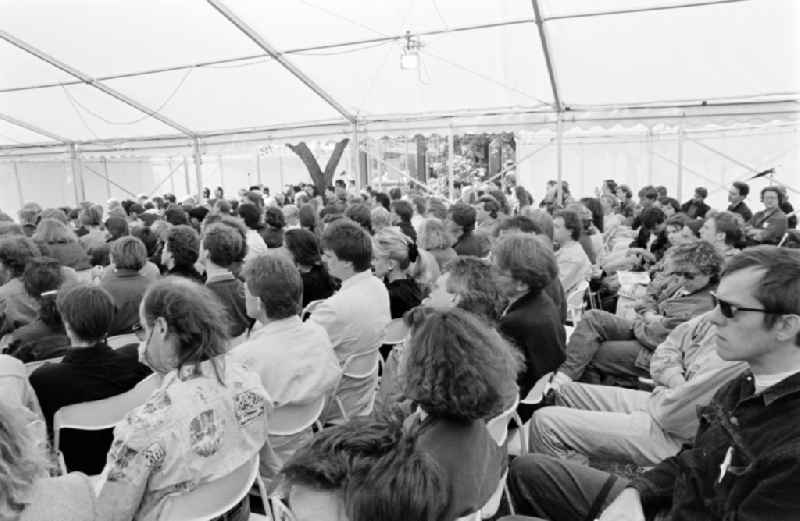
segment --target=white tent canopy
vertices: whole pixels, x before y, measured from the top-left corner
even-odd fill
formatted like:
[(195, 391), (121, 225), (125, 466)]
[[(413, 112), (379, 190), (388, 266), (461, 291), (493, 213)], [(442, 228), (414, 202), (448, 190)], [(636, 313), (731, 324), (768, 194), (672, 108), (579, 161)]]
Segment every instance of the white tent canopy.
[[(563, 131), (664, 126), (682, 129), (796, 123), (800, 96), (800, 42), (797, 38), (800, 6), (795, 0), (495, 0), (400, 0), (389, 2), (348, 0), (332, 3), (319, 0), (173, 0), (165, 1), (7, 0), (0, 3), (0, 159), (13, 160), (47, 157), (64, 160), (131, 154), (137, 157), (192, 157), (192, 144), (204, 155), (224, 151), (238, 143), (253, 150), (269, 142), (309, 138), (321, 140), (356, 136), (361, 143), (369, 137), (475, 131), (553, 131), (563, 121)], [(401, 55), (418, 53), (416, 69), (401, 69)]]

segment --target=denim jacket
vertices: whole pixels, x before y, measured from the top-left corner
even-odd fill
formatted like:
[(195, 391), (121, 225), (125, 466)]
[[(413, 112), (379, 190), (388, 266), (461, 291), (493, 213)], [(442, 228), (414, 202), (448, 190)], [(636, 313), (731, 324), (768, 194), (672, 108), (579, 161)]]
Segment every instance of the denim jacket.
[(722, 388), (708, 406), (699, 409), (700, 423), (693, 447), (686, 447), (674, 457), (668, 458), (630, 483), (640, 493), (643, 505), (648, 513), (669, 508), (670, 521), (703, 521), (707, 520), (744, 521), (787, 521), (800, 519), (800, 387), (800, 373), (796, 373), (759, 394), (754, 394), (753, 375), (748, 371)]

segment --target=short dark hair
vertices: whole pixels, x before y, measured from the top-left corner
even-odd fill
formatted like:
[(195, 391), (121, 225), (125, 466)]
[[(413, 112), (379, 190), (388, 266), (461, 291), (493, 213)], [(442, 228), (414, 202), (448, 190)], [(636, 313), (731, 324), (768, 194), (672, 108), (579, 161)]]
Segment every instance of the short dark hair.
[(519, 231), (525, 233), (538, 234), (542, 233), (540, 227), (529, 218), (524, 216), (515, 216), (513, 217), (508, 217), (500, 221), (495, 227), (494, 234), (498, 236), (503, 232), (509, 230)]
[(461, 421), (489, 418), (501, 412), (517, 394), (516, 378), (518, 369), (518, 359), (514, 354), (514, 348), (493, 329), (486, 327), (486, 323), (463, 309), (454, 308), (445, 310), (425, 310), (413, 312), (407, 316), (411, 334), (406, 346), (404, 395), (419, 404), (425, 412), (434, 417), (455, 419)]
[(291, 254), (298, 265), (307, 266), (312, 266), (321, 265), (321, 250), (318, 238), (310, 231), (303, 229), (294, 229), (285, 231), (284, 238), (284, 245)]
[(116, 268), (134, 270), (138, 271), (144, 266), (147, 261), (147, 250), (143, 242), (138, 238), (131, 236), (126, 236), (113, 241), (110, 246), (110, 253)]
[(131, 231), (131, 235), (141, 240), (145, 247), (147, 252), (147, 257), (151, 257), (156, 253), (158, 246), (158, 237), (150, 226), (136, 226)]
[(258, 230), (261, 226), (260, 220), (261, 218), (261, 211), (255, 204), (249, 203), (243, 203), (238, 206), (237, 213), (244, 221), (248, 228)]
[(763, 202), (764, 194), (767, 192), (773, 192), (777, 194), (778, 200), (778, 205), (782, 205), (784, 200), (784, 196), (781, 190), (776, 186), (767, 186), (761, 190), (760, 198)]
[(392, 201), (400, 200), (402, 196), (402, 190), (398, 187), (393, 187), (395, 188), (391, 188), (389, 192), (389, 196)]
[(392, 204), (392, 209), (396, 215), (398, 215), (403, 222), (410, 223), (412, 217), (414, 213), (413, 207), (408, 201), (400, 200), (395, 200)]
[(748, 197), (750, 190), (750, 188), (748, 184), (740, 181), (735, 181), (732, 185), (738, 192), (741, 197)]
[(102, 206), (98, 205), (92, 205), (87, 208), (81, 210), (79, 216), (79, 220), (82, 225), (91, 226), (99, 226), (102, 222), (103, 210)]
[(347, 209), (345, 215), (363, 227), (368, 233), (372, 233), (371, 210), (367, 204), (363, 203), (359, 203), (351, 206)]
[(11, 236), (0, 239), (0, 261), (11, 273), (13, 277), (18, 277), (22, 275), (28, 262), (35, 257), (40, 256), (40, 250), (33, 240), (23, 236)]
[(683, 213), (677, 213), (667, 218), (665, 222), (666, 226), (675, 226), (681, 229), (688, 226), (690, 222), (695, 220)]
[(638, 191), (638, 196), (641, 198), (645, 198), (650, 199), (654, 201), (659, 197), (658, 193), (655, 188), (651, 185), (647, 185)]
[(109, 235), (109, 241), (113, 241), (121, 237), (129, 235), (129, 227), (126, 219), (122, 217), (114, 215), (110, 215), (104, 224)]
[(348, 520), (353, 521), (404, 521), (408, 520), (423, 521), (438, 521), (444, 518), (450, 502), (450, 485), (442, 468), (431, 454), (416, 446), (416, 439), (412, 436), (407, 436), (399, 441), (388, 453), (376, 461), (367, 474), (360, 479), (350, 480), (345, 491), (345, 501)]
[(27, 293), (36, 300), (40, 300), (43, 292), (56, 290), (60, 287), (64, 280), (63, 272), (60, 263), (56, 259), (48, 257), (35, 257), (29, 261), (24, 271), (22, 278), (23, 284)]
[(349, 219), (339, 219), (326, 227), (322, 237), (322, 246), (324, 250), (332, 250), (340, 260), (352, 262), (355, 272), (362, 272), (371, 268), (372, 258), (372, 242), (370, 236), (356, 223)]
[(465, 232), (474, 230), (476, 218), (476, 210), (471, 206), (465, 203), (459, 202), (451, 207), (450, 212), (452, 221), (463, 229)]
[(700, 186), (702, 187), (697, 187), (695, 190), (695, 195), (699, 196), (704, 199), (707, 198), (708, 194), (708, 190), (704, 187)]
[[(764, 323), (766, 327), (772, 328), (781, 314), (791, 314), (800, 315), (800, 251), (796, 250), (769, 245), (761, 245), (747, 248), (728, 261), (722, 273), (723, 277), (744, 269), (753, 268), (763, 270), (764, 274), (754, 290), (754, 296), (768, 313), (764, 313)], [(795, 344), (800, 346), (800, 332), (795, 339)]]
[(553, 223), (553, 218), (546, 210), (538, 208), (529, 208), (525, 210), (525, 215), (538, 226), (541, 231), (540, 233), (548, 237), (552, 241), (554, 236)]
[(391, 201), (388, 195), (382, 192), (376, 192), (372, 194), (376, 201), (388, 211), (390, 210)]
[(570, 210), (560, 210), (555, 213), (554, 218), (563, 218), (565, 228), (569, 230), (571, 238), (575, 241), (579, 240), (581, 234), (583, 229), (583, 223), (578, 213)]
[(165, 238), (165, 246), (172, 256), (176, 266), (181, 267), (189, 267), (194, 265), (197, 261), (199, 257), (200, 239), (196, 231), (191, 227), (187, 225), (175, 226), (167, 230)]
[(742, 243), (744, 237), (743, 226), (743, 221), (740, 215), (729, 211), (724, 211), (716, 214), (708, 218), (714, 220), (716, 232), (724, 234), (724, 242), (729, 245), (737, 247)]
[(659, 197), (658, 201), (661, 206), (671, 206), (675, 212), (680, 212), (680, 206), (679, 202), (675, 199), (670, 197)]
[(498, 240), (493, 253), (497, 265), (500, 269), (509, 271), (513, 279), (528, 285), (530, 291), (539, 291), (548, 286), (552, 280), (558, 277), (558, 271), (557, 262), (553, 253), (536, 238), (529, 234), (514, 233), (505, 235)]
[(224, 268), (228, 268), (239, 259), (242, 248), (243, 240), (237, 230), (221, 222), (212, 224), (205, 228), (202, 239), (203, 248), (207, 250), (209, 260), (215, 264)]
[(303, 204), (299, 207), (298, 216), (299, 222), (301, 227), (306, 228), (312, 231), (316, 231), (317, 221), (317, 216), (315, 208), (310, 204)]
[(347, 423), (327, 428), (316, 434), (309, 443), (299, 448), (281, 469), (281, 474), (291, 485), (298, 484), (320, 490), (336, 491), (344, 489), (350, 480), (357, 479), (367, 474), (379, 459), (397, 445), (403, 434), (401, 425), (396, 422), (380, 421), (370, 418), (353, 418)]
[(666, 218), (665, 213), (659, 208), (651, 207), (646, 209), (641, 213), (640, 218), (641, 226), (648, 230), (653, 230), (657, 226), (665, 222)]
[(628, 186), (624, 184), (620, 184), (617, 188), (625, 194), (626, 198), (630, 199), (633, 195), (632, 191), (629, 186)]
[(278, 320), (298, 315), (302, 308), (303, 285), (299, 272), (293, 263), (283, 255), (271, 254), (254, 257), (247, 262), (242, 273), (251, 294), (261, 300), (265, 313), (269, 318)]
[(82, 283), (63, 289), (57, 297), (57, 307), (62, 320), (79, 339), (86, 342), (96, 343), (102, 341), (106, 338), (115, 315), (115, 303), (108, 291), (100, 286)]
[(165, 211), (164, 216), (165, 220), (171, 224), (176, 226), (181, 225), (189, 225), (189, 219), (187, 213), (182, 209), (178, 207), (170, 207)]

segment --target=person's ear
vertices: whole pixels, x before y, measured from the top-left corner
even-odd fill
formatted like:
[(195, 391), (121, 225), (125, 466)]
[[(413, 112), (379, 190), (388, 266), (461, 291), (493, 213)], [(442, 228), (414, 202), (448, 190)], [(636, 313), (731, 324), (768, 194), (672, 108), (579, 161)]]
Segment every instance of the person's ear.
[(168, 325), (166, 321), (163, 317), (157, 317), (154, 322), (153, 327), (154, 331), (158, 333), (162, 338), (167, 336), (168, 330)]
[(774, 326), (776, 333), (777, 339), (782, 342), (791, 341), (795, 341), (795, 340), (800, 332), (800, 315), (794, 314), (787, 314), (781, 316)]

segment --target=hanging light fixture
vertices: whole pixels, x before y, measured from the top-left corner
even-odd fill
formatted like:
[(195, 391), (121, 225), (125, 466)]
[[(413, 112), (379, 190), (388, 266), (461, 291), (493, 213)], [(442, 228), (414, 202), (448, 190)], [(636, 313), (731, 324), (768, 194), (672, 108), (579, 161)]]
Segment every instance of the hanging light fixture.
[(406, 40), (401, 57), (400, 66), (402, 70), (417, 70), (419, 66), (419, 50), (422, 45), (419, 39), (412, 36), (410, 31), (406, 31)]

